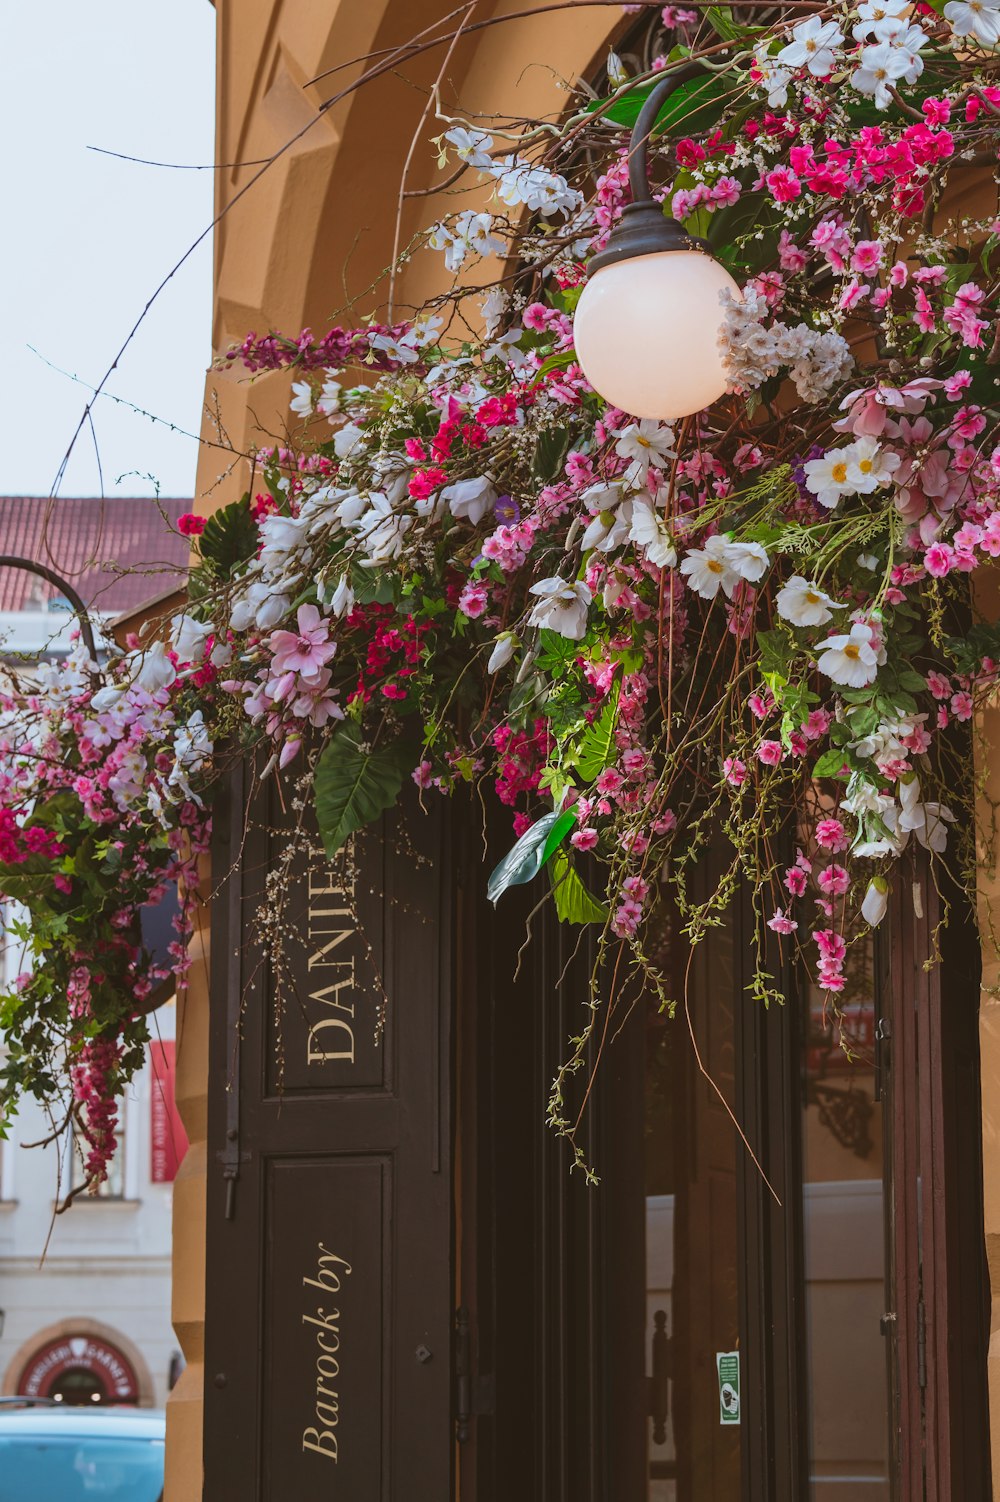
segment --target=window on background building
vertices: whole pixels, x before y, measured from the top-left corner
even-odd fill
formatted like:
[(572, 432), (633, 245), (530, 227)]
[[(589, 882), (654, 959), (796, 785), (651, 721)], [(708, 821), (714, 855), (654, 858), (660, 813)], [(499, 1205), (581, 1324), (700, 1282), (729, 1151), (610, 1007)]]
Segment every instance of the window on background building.
[[(99, 1185), (93, 1197), (108, 1200), (120, 1200), (125, 1198), (125, 1178), (126, 1130), (127, 1116), (125, 1102), (120, 1102), (116, 1151), (108, 1166), (107, 1178)], [(70, 1158), (69, 1189), (74, 1190), (83, 1186), (86, 1180), (85, 1164), (88, 1150), (85, 1138), (74, 1128), (71, 1133), (69, 1151)], [(91, 1196), (80, 1195), (81, 1200)]]

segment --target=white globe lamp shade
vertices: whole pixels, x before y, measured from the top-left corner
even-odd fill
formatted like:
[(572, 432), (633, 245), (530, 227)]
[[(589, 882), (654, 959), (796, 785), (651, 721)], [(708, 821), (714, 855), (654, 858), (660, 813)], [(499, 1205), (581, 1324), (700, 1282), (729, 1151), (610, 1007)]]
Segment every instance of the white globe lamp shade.
[(701, 410), (723, 395), (728, 384), (717, 339), (725, 316), (719, 295), (726, 290), (738, 299), (741, 291), (729, 272), (708, 254), (694, 248), (665, 250), (614, 260), (593, 271), (580, 298), (573, 320), (577, 358), (590, 384), (610, 404), (637, 418), (679, 419)]

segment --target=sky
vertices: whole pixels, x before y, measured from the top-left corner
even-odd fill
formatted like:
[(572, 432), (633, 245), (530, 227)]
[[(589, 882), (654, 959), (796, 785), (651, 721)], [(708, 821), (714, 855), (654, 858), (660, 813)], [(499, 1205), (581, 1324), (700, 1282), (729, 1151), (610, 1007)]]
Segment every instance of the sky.
[[(210, 165), (214, 156), (215, 10), (207, 0), (40, 0), (34, 4), (1, 6), (0, 49), (8, 60), (0, 100), (0, 153), (4, 226), (0, 247), (0, 494), (49, 495), (89, 393), (38, 357), (96, 386), (156, 285), (212, 221), (213, 173), (140, 166), (86, 149), (91, 146), (163, 162)], [(205, 368), (211, 361), (211, 238), (210, 234), (160, 295), (106, 389), (191, 434), (199, 432)], [(104, 487), (89, 430), (81, 433), (58, 493), (66, 497), (92, 495), (194, 496), (197, 442), (101, 397), (93, 411)]]

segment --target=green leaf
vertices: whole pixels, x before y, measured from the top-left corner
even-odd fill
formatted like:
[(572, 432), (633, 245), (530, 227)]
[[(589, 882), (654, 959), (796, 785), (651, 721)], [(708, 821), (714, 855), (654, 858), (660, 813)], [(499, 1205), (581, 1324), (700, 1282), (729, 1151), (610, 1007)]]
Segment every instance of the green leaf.
[(574, 349), (570, 349), (558, 351), (547, 357), (542, 363), (535, 374), (536, 380), (553, 370), (566, 368), (575, 361), (577, 357)]
[(546, 864), (557, 850), (566, 835), (577, 824), (576, 816), (570, 809), (561, 813), (549, 832), (543, 848), (542, 865)]
[(532, 466), (534, 475), (542, 484), (551, 482), (561, 469), (570, 444), (570, 433), (566, 430), (557, 428), (547, 430), (541, 433), (537, 442)]
[(354, 832), (372, 822), (395, 803), (401, 790), (407, 764), (412, 760), (413, 752), (408, 743), (399, 741), (372, 751), (364, 751), (350, 731), (343, 729), (326, 744), (316, 766), (314, 784), (315, 807), (321, 836), (328, 856), (334, 856)]
[[(554, 810), (539, 819), (524, 832), (490, 875), (487, 888), (487, 897), (494, 905), (510, 886), (527, 884), (534, 878), (552, 853), (548, 848), (549, 836), (564, 819), (573, 822), (573, 816)], [(566, 824), (556, 842), (563, 837), (570, 824)]]
[(557, 914), (560, 921), (573, 924), (604, 923), (608, 917), (608, 909), (593, 896), (583, 883), (565, 852), (560, 850), (556, 852), (550, 868), (550, 875)]
[(598, 718), (588, 726), (582, 737), (575, 758), (575, 764), (581, 775), (589, 782), (593, 782), (616, 756), (615, 736), (618, 714), (617, 692), (605, 706)]
[(239, 500), (210, 515), (198, 540), (201, 558), (215, 574), (228, 579), (241, 564), (247, 563), (255, 554), (258, 540), (257, 524), (250, 511), (250, 497), (248, 492)]
[[(721, 115), (727, 92), (727, 86), (720, 77), (711, 75), (703, 78), (696, 78), (676, 87), (665, 101), (657, 115), (654, 132), (679, 129), (688, 134), (711, 128)], [(658, 85), (659, 79), (656, 85), (650, 84), (628, 91), (602, 112), (604, 118), (628, 128), (633, 127), (653, 87)], [(594, 101), (587, 107), (592, 113), (601, 106), (602, 101)]]
[(847, 756), (841, 748), (834, 748), (827, 751), (817, 760), (812, 769), (812, 775), (817, 778), (830, 777), (838, 777), (847, 762)]

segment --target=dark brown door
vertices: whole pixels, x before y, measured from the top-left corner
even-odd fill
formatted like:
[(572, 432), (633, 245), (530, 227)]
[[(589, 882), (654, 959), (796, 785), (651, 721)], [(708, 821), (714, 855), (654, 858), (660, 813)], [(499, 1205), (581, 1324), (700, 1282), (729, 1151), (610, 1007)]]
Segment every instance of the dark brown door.
[[(205, 1496), (212, 1502), (327, 1502), (394, 1502), (417, 1494), (425, 1502), (449, 1502), (451, 1495), (452, 1164), (450, 1110), (449, 874), (440, 819), (404, 815), (360, 840), (352, 857), (333, 867), (279, 806), (272, 783), (252, 795), (244, 828), (244, 792), (236, 778), (216, 816), (215, 874), (220, 884), (213, 911), (213, 1020), (209, 1133)], [(268, 912), (281, 973), (264, 964), (249, 939), (252, 914)], [(271, 882), (287, 872), (287, 910)]]

